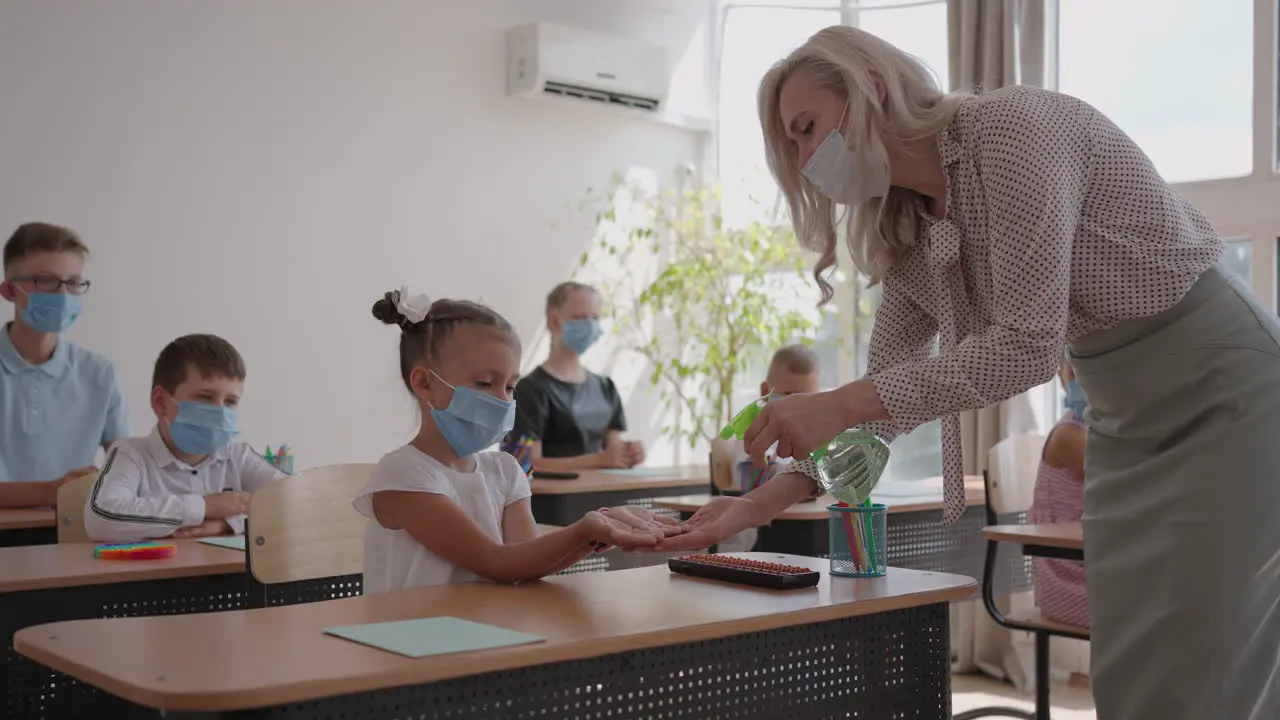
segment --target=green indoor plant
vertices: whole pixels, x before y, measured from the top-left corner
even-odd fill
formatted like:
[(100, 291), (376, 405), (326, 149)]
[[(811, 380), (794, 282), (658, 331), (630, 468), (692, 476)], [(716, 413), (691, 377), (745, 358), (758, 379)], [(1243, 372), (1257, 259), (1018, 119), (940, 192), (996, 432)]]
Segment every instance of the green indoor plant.
[(576, 276), (600, 288), (608, 307), (617, 348), (636, 352), (649, 363), (651, 381), (676, 422), (663, 432), (693, 446), (713, 438), (736, 413), (734, 391), (744, 370), (759, 368), (778, 347), (810, 337), (822, 315), (801, 289), (811, 290), (806, 259), (789, 224), (752, 222), (734, 228), (725, 223), (718, 187), (691, 185), (660, 190), (617, 177), (604, 194), (588, 193), (607, 204), (595, 214), (596, 237), (593, 247), (582, 255)]

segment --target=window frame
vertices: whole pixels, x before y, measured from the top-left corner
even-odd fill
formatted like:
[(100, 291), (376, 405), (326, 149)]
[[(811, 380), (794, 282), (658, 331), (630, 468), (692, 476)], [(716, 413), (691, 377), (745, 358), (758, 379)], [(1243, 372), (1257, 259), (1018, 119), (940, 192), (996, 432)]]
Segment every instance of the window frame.
[[(1206, 215), (1224, 241), (1246, 237), (1252, 241), (1251, 286), (1261, 301), (1276, 312), (1280, 287), (1277, 276), (1277, 245), (1280, 240), (1280, 214), (1275, 209), (1275, 198), (1280, 195), (1280, 173), (1277, 169), (1280, 150), (1278, 146), (1280, 83), (1278, 68), (1280, 56), (1280, 12), (1277, 0), (1253, 0), (1253, 171), (1244, 177), (1174, 183), (1170, 185)], [(1050, 0), (1053, 4), (1048, 14), (1046, 32), (1054, 50), (1054, 59), (1048, 75), (1050, 88), (1060, 88), (1056, 50), (1059, 42), (1061, 2)]]
[[(721, 0), (714, 9), (711, 85), (712, 107), (719, 108), (720, 98), (720, 68), (728, 13), (738, 8), (768, 8), (825, 11), (839, 10), (841, 24), (857, 27), (861, 0)], [(853, 272), (852, 259), (844, 243), (840, 241), (837, 253), (837, 279), (833, 284), (834, 295), (829, 305), (830, 310), (842, 319), (856, 317), (859, 299), (867, 292), (865, 280)], [(862, 349), (855, 322), (841, 322), (840, 328), (837, 377), (841, 385), (858, 379), (857, 352)], [(721, 145), (718, 112), (708, 149), (709, 177), (719, 178)], [(945, 4), (948, 0), (900, 0), (899, 4), (906, 7), (931, 4)], [(890, 8), (878, 4), (865, 11), (872, 12)]]
[[(839, 386), (859, 379), (859, 352), (865, 364), (867, 350), (859, 333), (858, 308), (861, 298), (875, 291), (867, 287), (866, 280), (856, 273), (840, 228), (837, 250), (836, 274), (832, 282), (834, 295), (827, 309), (838, 319), (838, 330), (836, 379)], [(720, 178), (721, 134), (719, 130), (719, 117), (721, 78), (720, 71), (728, 13), (739, 8), (768, 8), (825, 11), (839, 10), (841, 24), (857, 27), (860, 0), (721, 0), (716, 6), (712, 22), (711, 83), (710, 101), (717, 110), (710, 141), (707, 148), (709, 178)], [(900, 0), (891, 8), (879, 3), (865, 13), (892, 9), (899, 5), (907, 7), (938, 4), (945, 4), (948, 0)], [(925, 427), (936, 425), (936, 421), (916, 430), (926, 432)], [(939, 445), (938, 451), (940, 475), (941, 449)], [(786, 222), (784, 212), (780, 220)], [(946, 82), (945, 76), (939, 79)]]

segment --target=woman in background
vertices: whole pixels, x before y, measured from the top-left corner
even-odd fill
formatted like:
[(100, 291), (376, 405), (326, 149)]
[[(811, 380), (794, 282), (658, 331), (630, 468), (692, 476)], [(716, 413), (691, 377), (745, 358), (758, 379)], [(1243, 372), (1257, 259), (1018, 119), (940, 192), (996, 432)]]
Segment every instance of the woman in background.
[(551, 339), (551, 350), (547, 360), (518, 383), (515, 394), (517, 411), (514, 428), (508, 438), (510, 442), (532, 440), (532, 466), (535, 471), (566, 472), (607, 468), (629, 468), (644, 462), (644, 449), (640, 443), (623, 441), (626, 423), (622, 401), (612, 380), (589, 371), (582, 364), (581, 357), (602, 335), (600, 320), (602, 302), (599, 293), (589, 285), (568, 281), (557, 285), (546, 298), (546, 320)]

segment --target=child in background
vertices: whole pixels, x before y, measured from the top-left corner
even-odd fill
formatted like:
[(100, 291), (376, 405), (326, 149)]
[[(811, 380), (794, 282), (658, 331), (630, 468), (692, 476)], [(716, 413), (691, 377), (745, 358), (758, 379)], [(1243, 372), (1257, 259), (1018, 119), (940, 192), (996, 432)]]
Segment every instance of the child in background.
[(18, 227), (4, 246), (0, 297), (16, 306), (12, 322), (0, 326), (0, 507), (55, 506), (59, 485), (96, 470), (93, 463), (99, 447), (105, 448), (128, 433), (125, 407), (111, 362), (60, 337), (78, 318), (91, 283), (83, 276), (89, 251), (74, 231), (45, 223), (28, 223)]
[(121, 543), (164, 537), (200, 537), (242, 533), (251, 493), (283, 476), (246, 443), (231, 442), (238, 433), (236, 409), (242, 395), (246, 370), (241, 356), (229, 342), (212, 335), (196, 334), (177, 338), (162, 350), (154, 367), (151, 403), (158, 424), (148, 437), (122, 439), (110, 449), (103, 470), (86, 501), (85, 528), (90, 540)]
[[(771, 360), (766, 377), (760, 387), (761, 397), (783, 397), (795, 394), (809, 394), (819, 392), (821, 383), (821, 375), (817, 356), (809, 347), (799, 344), (793, 344), (777, 350)], [(743, 448), (737, 458), (739, 467), (751, 461)], [(766, 468), (756, 485), (768, 480), (772, 473), (772, 468)]]
[(546, 361), (521, 381), (515, 394), (518, 410), (513, 431), (507, 441), (514, 444), (532, 440), (530, 448), (532, 468), (537, 471), (566, 472), (606, 468), (629, 468), (642, 464), (645, 458), (644, 446), (638, 441), (624, 439), (626, 420), (622, 401), (612, 379), (586, 370), (580, 358), (603, 334), (600, 324), (602, 299), (597, 290), (586, 284), (568, 281), (554, 287), (546, 299), (546, 321), (551, 340), (550, 353)]
[(402, 381), (419, 404), (422, 419), (419, 431), (411, 442), (385, 455), (375, 467), (369, 484), (355, 500), (355, 508), (369, 519), (364, 550), (364, 593), (370, 594), (411, 587), (473, 581), (518, 582), (556, 573), (604, 546), (652, 547), (665, 535), (680, 532), (674, 520), (656, 517), (641, 508), (616, 508), (589, 513), (570, 527), (539, 535), (531, 510), (529, 481), (513, 456), (490, 450), (512, 427), (515, 413), (514, 391), (520, 363), (520, 343), (509, 323), (493, 310), (477, 303), (444, 299), (433, 302), (402, 290), (388, 293), (372, 306), (373, 317), (400, 329), (399, 362)]
[(776, 397), (798, 394), (808, 394), (820, 392), (821, 374), (817, 355), (808, 347), (799, 343), (781, 348), (775, 352), (768, 369), (766, 379), (761, 385), (761, 397), (771, 394)]
[[(795, 394), (815, 393), (821, 390), (821, 376), (818, 358), (809, 347), (795, 343), (777, 350), (771, 360), (765, 380), (761, 383), (760, 390), (761, 397), (769, 396), (780, 397)], [(737, 487), (744, 477), (744, 473), (760, 473), (758, 480), (754, 474), (750, 476), (757, 485), (769, 479), (770, 470), (750, 468), (750, 460), (739, 440), (723, 441), (717, 440), (715, 444), (727, 443), (731, 450), (730, 476), (735, 484), (732, 491), (747, 492), (750, 487)], [(757, 529), (751, 528), (721, 542), (717, 549), (723, 552), (747, 551), (753, 548), (757, 539)]]
[[(1028, 521), (1032, 523), (1078, 522), (1082, 519), (1085, 448), (1085, 428), (1083, 422), (1086, 400), (1069, 363), (1064, 359), (1060, 368), (1059, 377), (1066, 392), (1065, 413), (1050, 433), (1045, 445), (1034, 488), (1033, 502), (1028, 514)], [(1057, 622), (1084, 627), (1091, 626), (1086, 589), (1084, 564), (1075, 561), (1035, 558), (1033, 562), (1033, 584), (1036, 600), (1044, 617)]]
[[(809, 347), (799, 344), (793, 344), (777, 350), (771, 360), (765, 380), (761, 383), (760, 390), (761, 397), (783, 397), (795, 394), (809, 394), (819, 392), (821, 383), (821, 375), (817, 356)], [(735, 452), (735, 472), (740, 472), (744, 465), (749, 465), (750, 460), (742, 446), (741, 441), (734, 441), (737, 445)], [(757, 486), (771, 477), (771, 469), (766, 468), (759, 479), (754, 482)], [(738, 488), (744, 492), (752, 488)], [(758, 468), (752, 472), (761, 472)]]

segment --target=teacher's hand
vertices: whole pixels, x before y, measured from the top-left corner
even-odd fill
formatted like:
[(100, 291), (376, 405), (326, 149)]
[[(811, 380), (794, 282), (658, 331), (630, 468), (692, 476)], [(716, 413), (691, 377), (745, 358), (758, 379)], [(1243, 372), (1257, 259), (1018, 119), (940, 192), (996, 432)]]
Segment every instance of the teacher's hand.
[(825, 446), (842, 431), (868, 422), (887, 419), (888, 415), (870, 379), (864, 378), (833, 390), (810, 394), (792, 395), (770, 400), (745, 433), (744, 444), (754, 464), (760, 468), (766, 465), (766, 452), (777, 442), (777, 458), (803, 458), (813, 451)]
[(767, 452), (776, 442), (778, 458), (803, 458), (815, 450), (828, 444), (834, 437), (854, 424), (850, 419), (854, 414), (849, 406), (848, 391), (855, 383), (835, 390), (809, 394), (792, 395), (769, 400), (744, 435), (744, 444), (754, 464), (759, 467), (765, 466)]

